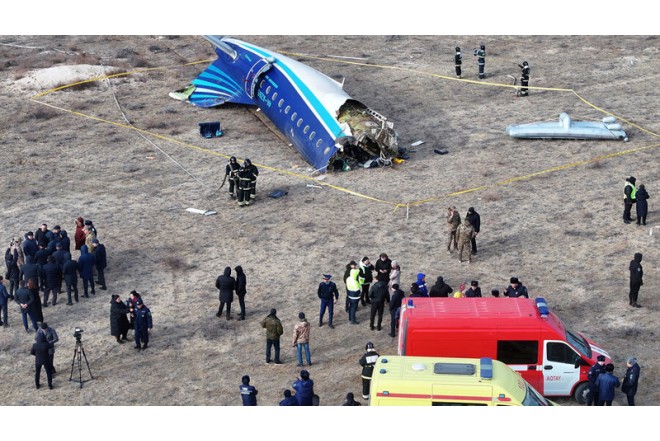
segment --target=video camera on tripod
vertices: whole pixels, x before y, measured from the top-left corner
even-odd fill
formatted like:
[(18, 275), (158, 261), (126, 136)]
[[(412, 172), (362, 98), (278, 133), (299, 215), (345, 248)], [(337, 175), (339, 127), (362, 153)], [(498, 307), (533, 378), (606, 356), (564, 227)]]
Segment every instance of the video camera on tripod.
[(73, 337), (74, 336), (78, 342), (79, 341), (81, 340), (81, 336), (84, 331), (84, 330), (78, 327), (76, 327), (74, 331)]

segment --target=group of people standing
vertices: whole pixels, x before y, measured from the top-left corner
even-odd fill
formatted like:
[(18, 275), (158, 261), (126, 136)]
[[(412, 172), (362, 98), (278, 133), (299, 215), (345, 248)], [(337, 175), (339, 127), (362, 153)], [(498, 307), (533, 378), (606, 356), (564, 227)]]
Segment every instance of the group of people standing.
[(238, 163), (237, 158), (232, 156), (226, 166), (225, 175), (225, 179), (229, 179), (229, 194), (231, 198), (237, 200), (239, 206), (247, 206), (253, 204), (256, 199), (256, 183), (259, 172), (258, 168), (253, 164), (250, 159), (244, 159), (242, 167)]
[(648, 209), (648, 203), (649, 195), (643, 183), (636, 187), (636, 179), (633, 175), (625, 179), (624, 190), (624, 201), (623, 222), (628, 224), (634, 221), (631, 215), (632, 207), (635, 206), (636, 210), (636, 222), (638, 226), (646, 224)]
[(616, 389), (620, 387), (623, 393), (626, 394), (627, 402), (629, 406), (635, 406), (635, 396), (637, 392), (639, 378), (641, 369), (636, 357), (629, 357), (626, 361), (626, 374), (620, 379), (614, 375), (615, 366), (611, 363), (605, 364), (606, 357), (600, 354), (597, 358), (597, 363), (592, 366), (588, 372), (589, 388), (589, 392), (587, 396), (587, 405), (607, 406), (611, 406), (614, 399)]
[(453, 245), (453, 251), (458, 251), (458, 260), (463, 264), (465, 255), (468, 263), (472, 263), (472, 255), (478, 253), (476, 238), (480, 231), (481, 218), (479, 213), (472, 207), (469, 208), (463, 221), (455, 206), (450, 206), (447, 210), (446, 221), (448, 228), (447, 253), (451, 254)]

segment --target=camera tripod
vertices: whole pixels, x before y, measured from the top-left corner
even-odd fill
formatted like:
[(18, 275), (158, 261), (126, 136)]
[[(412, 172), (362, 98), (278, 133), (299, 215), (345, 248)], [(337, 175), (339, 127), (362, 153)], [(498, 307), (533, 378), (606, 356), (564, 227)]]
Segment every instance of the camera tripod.
[[(83, 382), (88, 381), (93, 378), (89, 364), (80, 338), (77, 338), (72, 361), (71, 372), (70, 377), (70, 381), (78, 381), (81, 389), (83, 386)], [(82, 377), (82, 358), (84, 358), (90, 376), (89, 380), (85, 380), (83, 381)], [(79, 380), (74, 380), (73, 377), (74, 368), (77, 361), (77, 365), (79, 374)]]

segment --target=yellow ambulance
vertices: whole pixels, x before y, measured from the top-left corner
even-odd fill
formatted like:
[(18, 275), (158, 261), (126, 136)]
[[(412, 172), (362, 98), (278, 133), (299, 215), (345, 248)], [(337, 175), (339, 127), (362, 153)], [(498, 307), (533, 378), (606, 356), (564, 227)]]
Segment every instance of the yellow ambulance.
[(404, 356), (380, 356), (374, 368), (370, 389), (370, 406), (547, 406), (556, 404), (542, 396), (517, 373), (502, 362), (488, 358), (477, 359)]

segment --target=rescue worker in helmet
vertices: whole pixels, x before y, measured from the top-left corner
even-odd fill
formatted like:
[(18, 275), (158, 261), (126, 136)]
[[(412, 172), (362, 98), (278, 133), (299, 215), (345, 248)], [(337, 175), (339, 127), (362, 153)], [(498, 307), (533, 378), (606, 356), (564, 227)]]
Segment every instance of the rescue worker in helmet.
[(460, 47), (456, 47), (455, 50), (455, 58), (454, 56), (455, 62), (455, 66), (456, 76), (457, 78), (461, 78), (461, 74), (462, 56), (460, 49)]
[(521, 69), (521, 88), (518, 96), (528, 96), (528, 88), (527, 88), (529, 81), (530, 70), (531, 70), (529, 65), (527, 61), (524, 61), (522, 65), (518, 65)]
[(232, 156), (226, 166), (226, 177), (229, 181), (229, 194), (232, 200), (237, 198), (238, 182), (238, 173), (240, 169), (240, 166), (237, 161), (236, 157)]

